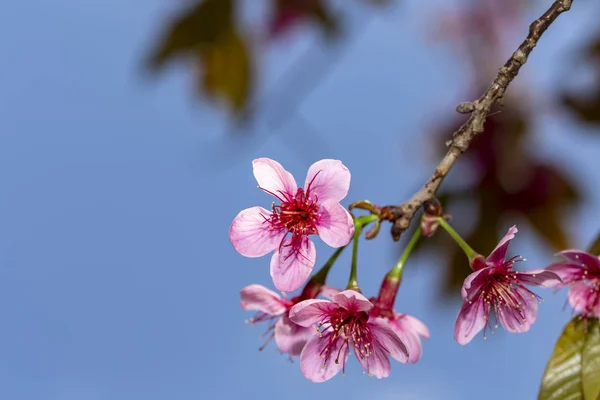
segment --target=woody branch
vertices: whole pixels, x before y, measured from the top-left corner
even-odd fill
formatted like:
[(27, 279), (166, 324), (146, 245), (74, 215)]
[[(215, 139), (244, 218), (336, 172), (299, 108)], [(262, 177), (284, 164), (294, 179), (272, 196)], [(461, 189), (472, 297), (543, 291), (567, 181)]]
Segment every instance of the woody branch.
[(436, 168), (433, 174), (422, 188), (403, 204), (382, 207), (380, 211), (380, 219), (389, 221), (393, 223), (391, 233), (394, 240), (399, 240), (401, 233), (407, 229), (418, 210), (428, 201), (434, 199), (437, 191), (443, 180), (460, 155), (468, 149), (473, 139), (484, 130), (484, 124), (491, 111), (493, 106), (503, 98), (505, 92), (520, 70), (544, 33), (560, 14), (570, 10), (573, 0), (556, 0), (547, 11), (530, 25), (528, 35), (504, 65), (499, 70), (493, 82), (482, 96), (473, 102), (460, 103), (456, 108), (459, 113), (470, 114), (468, 120), (457, 130), (453, 134), (452, 139), (445, 143), (449, 149)]

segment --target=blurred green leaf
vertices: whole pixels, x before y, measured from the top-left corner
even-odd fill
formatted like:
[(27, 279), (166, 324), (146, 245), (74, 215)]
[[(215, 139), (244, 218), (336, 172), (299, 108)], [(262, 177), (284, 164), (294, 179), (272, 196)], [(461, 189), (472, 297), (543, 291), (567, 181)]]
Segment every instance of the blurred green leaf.
[(600, 333), (597, 319), (584, 319), (577, 315), (567, 325), (557, 342), (553, 353), (545, 370), (539, 394), (537, 400), (596, 400), (600, 392)]
[(595, 255), (600, 255), (600, 232), (595, 239), (590, 245), (588, 249), (588, 252)]
[(584, 122), (595, 124), (600, 123), (600, 36), (588, 44), (584, 50), (583, 55), (596, 77), (596, 84), (589, 87), (585, 93), (564, 93), (560, 95), (560, 99), (563, 105), (576, 116)]
[(566, 233), (560, 220), (560, 211), (555, 207), (549, 206), (526, 213), (524, 215), (529, 223), (535, 230), (537, 234), (541, 237), (556, 250), (562, 250), (570, 247)]
[(236, 30), (234, 22), (234, 0), (205, 0), (185, 12), (176, 20), (172, 24), (160, 43), (149, 58), (148, 64), (151, 69), (158, 70), (168, 62), (179, 57), (187, 57), (192, 59), (197, 67), (198, 87), (202, 93), (215, 100), (224, 100), (235, 114), (241, 115), (245, 109), (249, 99), (253, 79), (251, 58), (246, 44), (241, 36)]
[(186, 54), (192, 52), (198, 46), (202, 44), (207, 45), (214, 43), (222, 32), (232, 29), (233, 23), (233, 0), (206, 0), (199, 3), (194, 7), (186, 11), (170, 25), (159, 44), (153, 52), (148, 61), (149, 66), (154, 69), (162, 67), (166, 62), (171, 61), (174, 57)]
[(231, 108), (238, 114), (244, 111), (249, 98), (251, 85), (251, 64), (246, 46), (242, 38), (234, 30), (228, 30), (220, 34), (213, 44), (202, 45), (197, 48), (197, 55), (202, 63), (202, 79), (200, 89), (205, 91), (210, 97), (225, 99)]
[(562, 94), (562, 104), (566, 107), (578, 117), (584, 121), (592, 123), (600, 123), (600, 89), (592, 95), (587, 96), (584, 98), (580, 96), (576, 96), (569, 94)]

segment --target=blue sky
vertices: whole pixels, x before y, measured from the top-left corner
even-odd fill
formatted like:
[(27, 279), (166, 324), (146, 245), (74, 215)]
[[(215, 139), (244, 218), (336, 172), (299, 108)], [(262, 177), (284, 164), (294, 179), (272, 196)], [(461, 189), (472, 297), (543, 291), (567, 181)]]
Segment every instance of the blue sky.
[[(195, 102), (189, 71), (177, 64), (156, 80), (141, 74), (141, 62), (166, 12), (176, 7), (165, 0), (127, 1), (24, 0), (4, 3), (0, 8), (0, 205), (0, 398), (15, 400), (143, 400), (248, 397), (300, 399), (333, 396), (386, 399), (473, 399), (534, 398), (548, 355), (570, 312), (562, 311), (565, 295), (547, 292), (532, 332), (521, 335), (498, 334), (484, 342), (481, 336), (463, 348), (453, 340), (453, 325), (460, 303), (437, 296), (439, 255), (433, 254), (410, 259), (396, 309), (422, 319), (432, 331), (421, 362), (415, 365), (393, 364), (391, 377), (381, 381), (361, 375), (357, 362), (350, 365), (348, 375), (315, 385), (302, 378), (297, 363), (291, 363), (271, 346), (259, 354), (261, 326), (249, 328), (243, 323), (250, 315), (239, 308), (239, 289), (253, 282), (269, 286), (268, 258), (246, 259), (235, 252), (226, 237), (232, 218), (244, 207), (270, 204), (270, 199), (255, 187), (250, 160), (264, 155), (278, 160), (301, 180), (310, 164), (321, 158), (340, 158), (352, 171), (352, 185), (346, 204), (361, 197), (385, 204), (407, 198), (431, 173), (435, 160), (424, 133), (451, 114), (459, 101), (465, 72), (445, 47), (421, 39), (423, 22), (434, 14), (414, 1), (370, 19), (331, 74), (304, 100), (295, 114), (275, 132), (268, 129), (268, 120), (278, 109), (268, 101), (249, 136), (235, 142), (226, 136), (230, 127), (223, 111)], [(597, 172), (600, 137), (587, 134), (562, 114), (538, 119), (531, 143), (540, 155), (570, 170), (588, 196), (583, 210), (564, 210), (575, 242), (585, 246), (596, 233), (600, 191), (585, 179)], [(560, 66), (590, 19), (592, 4), (581, 2), (548, 33), (519, 77), (542, 96), (552, 90), (557, 79), (567, 86)], [(312, 47), (317, 70), (331, 59), (318, 48), (318, 37), (310, 36), (294, 42), (274, 44), (263, 61), (261, 88), (268, 94), (282, 74)], [(364, 293), (374, 294), (384, 272), (392, 266), (395, 243), (384, 236), (361, 247), (359, 276)], [(551, 252), (524, 225), (510, 252), (526, 256), (528, 269), (540, 267), (552, 260)], [(331, 276), (333, 285), (345, 284), (347, 253)], [(324, 261), (330, 250), (320, 242), (317, 247), (318, 260)], [(360, 139), (366, 136), (375, 144), (370, 150)], [(543, 4), (527, 16), (540, 14)]]

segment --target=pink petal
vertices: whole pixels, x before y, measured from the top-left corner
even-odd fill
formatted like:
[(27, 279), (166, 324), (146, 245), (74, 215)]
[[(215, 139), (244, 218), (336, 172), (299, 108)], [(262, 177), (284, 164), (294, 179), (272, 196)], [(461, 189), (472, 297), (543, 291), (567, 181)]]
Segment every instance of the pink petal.
[(286, 195), (294, 196), (297, 191), (297, 186), (295, 180), (291, 174), (287, 171), (277, 162), (268, 158), (261, 158), (253, 160), (253, 172), (260, 188), (271, 193), (272, 194), (281, 199), (286, 199)]
[(333, 297), (333, 302), (349, 311), (356, 312), (367, 312), (374, 306), (365, 296), (360, 293), (353, 290), (344, 290)]
[(389, 376), (391, 368), (389, 359), (387, 353), (379, 346), (374, 346), (372, 354), (366, 357), (356, 355), (363, 368), (370, 376), (374, 376), (379, 379), (381, 379)]
[(341, 247), (347, 245), (351, 240), (354, 233), (354, 223), (352, 218), (348, 211), (335, 200), (327, 200), (320, 205), (320, 214), (317, 226), (319, 236), (328, 245), (335, 248)]
[(247, 310), (257, 310), (267, 314), (275, 316), (280, 315), (287, 311), (286, 305), (278, 294), (258, 284), (253, 284), (243, 288), (240, 292), (242, 301), (241, 302), (242, 307)]
[(544, 269), (537, 269), (534, 270), (515, 272), (515, 274), (520, 281), (524, 283), (529, 285), (533, 285), (545, 287), (556, 287), (562, 283), (560, 276), (555, 272)]
[(347, 347), (343, 347), (338, 363), (335, 362), (337, 354), (343, 341), (341, 340), (336, 341), (336, 347), (331, 350), (331, 356), (327, 358), (321, 357), (321, 354), (328, 343), (328, 341), (315, 335), (304, 347), (300, 356), (300, 367), (303, 374), (306, 378), (314, 382), (323, 382), (329, 380), (341, 370), (346, 361), (348, 356)]
[(426, 325), (418, 319), (414, 317), (407, 314), (396, 314), (396, 320), (402, 324), (407, 329), (416, 332), (420, 336), (429, 339), (430, 333)]
[(600, 273), (600, 257), (598, 257), (580, 250), (573, 249), (569, 249), (559, 252), (558, 254), (567, 259), (579, 265), (587, 267), (588, 272), (593, 273)]
[(546, 269), (557, 274), (562, 281), (554, 284), (549, 287), (562, 287), (566, 286), (575, 281), (581, 280), (583, 278), (585, 269), (579, 265), (574, 263), (570, 261), (564, 262), (559, 262), (549, 265)]
[(468, 275), (463, 284), (461, 289), (461, 293), (463, 300), (467, 301), (473, 299), (479, 292), (481, 288), (485, 283), (488, 279), (492, 271), (492, 268), (485, 268), (476, 271)]
[(392, 329), (400, 339), (406, 346), (409, 354), (408, 360), (405, 359), (405, 361), (400, 360), (393, 355), (391, 356), (398, 361), (403, 362), (414, 363), (418, 362), (421, 356), (422, 352), (422, 347), (421, 340), (418, 334), (413, 330), (402, 324), (401, 320), (390, 320), (389, 324)]
[(408, 362), (410, 355), (409, 349), (407, 347), (406, 343), (404, 343), (394, 329), (390, 325), (387, 319), (381, 318), (370, 318), (368, 324), (374, 339), (380, 348), (381, 347), (395, 359), (403, 363)]
[(519, 333), (525, 332), (529, 330), (531, 326), (536, 320), (538, 303), (537, 298), (530, 294), (520, 290), (513, 293), (520, 298), (523, 309), (520, 311), (514, 308), (506, 306), (506, 303), (500, 306), (497, 312), (497, 318), (504, 328), (510, 332)]
[(274, 333), (274, 338), (277, 345), (281, 352), (286, 353), (293, 357), (300, 355), (302, 350), (309, 339), (316, 335), (316, 330), (312, 327), (303, 327), (292, 322), (287, 315), (283, 315), (276, 323)]
[(258, 257), (263, 256), (277, 248), (281, 241), (285, 233), (280, 230), (271, 229), (271, 225), (264, 219), (270, 217), (270, 212), (261, 207), (253, 207), (241, 211), (232, 222), (229, 233), (230, 240), (236, 250), (245, 257)]
[(473, 271), (477, 271), (488, 267), (486, 259), (482, 256), (481, 255), (477, 255), (471, 260), (470, 265)]
[(584, 281), (579, 281), (572, 284), (569, 290), (568, 297), (570, 303), (574, 310), (585, 316), (588, 316), (596, 314), (596, 309), (600, 308), (600, 299), (598, 299), (598, 294), (588, 282)]
[(471, 341), (486, 325), (486, 308), (489, 309), (489, 305), (485, 304), (482, 298), (480, 298), (470, 303), (465, 301), (458, 315), (455, 327), (455, 339), (460, 345), (465, 345)]
[(290, 320), (301, 326), (308, 327), (322, 321), (326, 315), (338, 309), (338, 305), (327, 300), (317, 299), (310, 299), (302, 301), (295, 305), (290, 309), (289, 316)]
[(518, 231), (516, 226), (512, 226), (508, 231), (506, 235), (502, 238), (497, 246), (487, 258), (487, 263), (495, 264), (502, 263), (505, 259), (507, 249), (510, 242), (515, 236)]
[(330, 199), (338, 202), (345, 198), (349, 189), (351, 176), (349, 171), (340, 160), (324, 159), (315, 163), (309, 168), (306, 179), (305, 189), (310, 197), (316, 196), (320, 202)]
[(284, 243), (281, 252), (277, 251), (273, 254), (270, 265), (270, 271), (275, 287), (279, 290), (285, 292), (290, 292), (299, 288), (308, 278), (314, 266), (316, 256), (316, 252), (314, 244), (310, 239), (304, 237), (305, 243), (295, 250), (291, 244), (292, 238), (288, 237)]
[(333, 300), (334, 296), (341, 292), (341, 289), (326, 285), (323, 285), (319, 294), (326, 298), (330, 300)]

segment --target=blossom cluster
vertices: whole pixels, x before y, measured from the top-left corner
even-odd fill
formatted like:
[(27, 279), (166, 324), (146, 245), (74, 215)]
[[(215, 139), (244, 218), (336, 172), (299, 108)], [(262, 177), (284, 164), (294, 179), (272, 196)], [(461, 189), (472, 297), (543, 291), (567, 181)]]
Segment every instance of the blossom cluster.
[[(327, 159), (316, 162), (309, 168), (303, 189), (298, 187), (292, 175), (274, 160), (262, 158), (253, 161), (253, 170), (259, 188), (275, 198), (269, 210), (258, 206), (242, 210), (231, 223), (229, 237), (235, 249), (245, 257), (259, 257), (271, 253), (270, 272), (275, 288), (281, 291), (281, 295), (261, 285), (253, 284), (241, 289), (241, 305), (244, 309), (257, 311), (249, 323), (268, 322), (266, 345), (272, 338), (281, 352), (300, 359), (300, 368), (304, 376), (314, 382), (326, 381), (340, 372), (344, 373), (349, 355), (353, 353), (365, 373), (381, 379), (390, 375), (390, 357), (402, 363), (415, 363), (422, 357), (422, 338), (429, 338), (429, 330), (419, 319), (394, 311), (394, 301), (400, 285), (403, 265), (411, 249), (407, 249), (405, 258), (384, 278), (378, 297), (366, 298), (355, 283), (342, 290), (324, 284), (330, 265), (310, 278), (316, 259), (316, 250), (310, 236), (318, 236), (332, 248), (344, 248), (361, 229), (354, 218), (340, 203), (348, 193), (351, 175), (341, 161)], [(465, 278), (461, 292), (463, 303), (456, 320), (454, 333), (456, 341), (462, 345), (469, 343), (479, 332), (496, 329), (499, 324), (508, 331), (519, 333), (528, 331), (536, 320), (538, 304), (541, 298), (527, 286), (558, 287), (570, 286), (569, 300), (575, 311), (586, 317), (600, 317), (600, 258), (579, 250), (566, 250), (560, 253), (564, 260), (542, 269), (520, 271), (513, 269), (516, 263), (525, 260), (518, 256), (507, 258), (508, 245), (518, 231), (512, 226), (487, 258), (475, 253), (447, 224), (442, 216), (424, 215), (422, 227), (424, 236), (429, 237), (442, 225), (464, 249), (473, 272)], [(303, 287), (301, 293), (290, 298), (287, 294)]]

